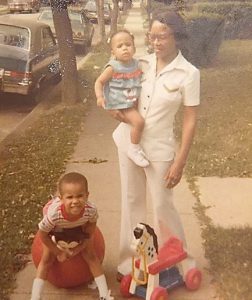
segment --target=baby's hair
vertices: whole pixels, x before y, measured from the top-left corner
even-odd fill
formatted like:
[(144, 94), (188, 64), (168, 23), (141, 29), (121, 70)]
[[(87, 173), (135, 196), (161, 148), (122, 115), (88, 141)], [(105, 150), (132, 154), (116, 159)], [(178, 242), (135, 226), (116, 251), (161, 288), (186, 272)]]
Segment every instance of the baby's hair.
[(87, 191), (88, 193), (88, 184), (87, 180), (85, 176), (79, 173), (75, 172), (71, 172), (66, 174), (61, 177), (58, 183), (58, 190), (60, 194), (61, 195), (62, 195), (63, 189), (63, 185), (66, 184), (72, 183), (77, 184), (75, 183), (82, 185), (86, 192)]
[(124, 33), (128, 34), (131, 38), (133, 42), (134, 45), (134, 36), (129, 30), (125, 29), (121, 29), (113, 33), (110, 37), (108, 41), (109, 45), (111, 46), (113, 38), (118, 34), (120, 33)]

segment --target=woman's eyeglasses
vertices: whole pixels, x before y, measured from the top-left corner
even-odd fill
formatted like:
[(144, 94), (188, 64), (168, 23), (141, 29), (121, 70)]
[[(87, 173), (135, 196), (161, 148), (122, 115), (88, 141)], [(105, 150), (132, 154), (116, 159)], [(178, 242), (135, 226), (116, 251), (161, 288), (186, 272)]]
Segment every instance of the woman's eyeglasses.
[(169, 38), (170, 35), (171, 37), (172, 33), (155, 34), (150, 33), (149, 31), (147, 34), (148, 39), (152, 42), (154, 42), (156, 40), (161, 41), (161, 42)]

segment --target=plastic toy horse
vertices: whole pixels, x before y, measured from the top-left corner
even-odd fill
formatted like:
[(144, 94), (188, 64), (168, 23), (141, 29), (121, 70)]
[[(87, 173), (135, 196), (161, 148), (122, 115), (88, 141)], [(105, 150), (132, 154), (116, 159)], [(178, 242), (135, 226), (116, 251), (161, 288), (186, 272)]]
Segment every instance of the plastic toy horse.
[(134, 238), (132, 241), (131, 246), (132, 250), (136, 253), (136, 257), (132, 257), (132, 273), (124, 276), (121, 282), (121, 294), (125, 297), (129, 297), (132, 295), (136, 295), (147, 300), (168, 300), (168, 290), (181, 285), (185, 284), (188, 289), (195, 290), (199, 288), (201, 281), (201, 272), (193, 266), (194, 267), (188, 269), (190, 259), (188, 258), (181, 241), (175, 237), (171, 237), (163, 246), (159, 251), (158, 246), (157, 237), (153, 229), (148, 225), (143, 223), (139, 223), (134, 230)]

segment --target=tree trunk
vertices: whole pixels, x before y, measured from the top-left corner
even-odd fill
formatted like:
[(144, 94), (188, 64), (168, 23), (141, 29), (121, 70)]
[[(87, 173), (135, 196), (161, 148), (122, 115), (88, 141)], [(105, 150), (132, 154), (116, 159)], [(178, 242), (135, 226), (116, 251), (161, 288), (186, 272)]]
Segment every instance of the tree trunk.
[(111, 21), (110, 32), (109, 36), (110, 36), (116, 32), (117, 30), (117, 20), (118, 22), (119, 11), (118, 0), (113, 0), (113, 5)]
[(70, 105), (80, 101), (80, 98), (78, 88), (78, 77), (76, 60), (72, 34), (72, 30), (70, 20), (68, 14), (66, 1), (62, 0), (51, 0), (53, 19), (55, 28), (56, 36), (58, 42), (59, 48), (59, 54), (61, 67), (62, 77), (62, 82), (61, 99), (64, 104)]
[(105, 24), (104, 17), (104, 0), (96, 0), (97, 11), (98, 19), (99, 36), (99, 40), (103, 42), (106, 40)]

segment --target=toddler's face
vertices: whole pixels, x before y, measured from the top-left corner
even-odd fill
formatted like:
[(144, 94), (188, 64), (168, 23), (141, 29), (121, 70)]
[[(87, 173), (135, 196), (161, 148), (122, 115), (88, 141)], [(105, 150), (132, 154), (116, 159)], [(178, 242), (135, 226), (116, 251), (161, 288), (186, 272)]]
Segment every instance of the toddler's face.
[(72, 217), (80, 215), (88, 199), (88, 193), (82, 185), (78, 183), (65, 183), (62, 187), (62, 191), (60, 197), (63, 204), (67, 213), (71, 218), (72, 215)]
[(121, 33), (117, 33), (112, 39), (111, 45), (112, 53), (116, 58), (118, 60), (125, 63), (130, 62), (135, 52), (135, 48), (134, 43), (132, 38), (128, 33), (124, 32), (119, 32)]

